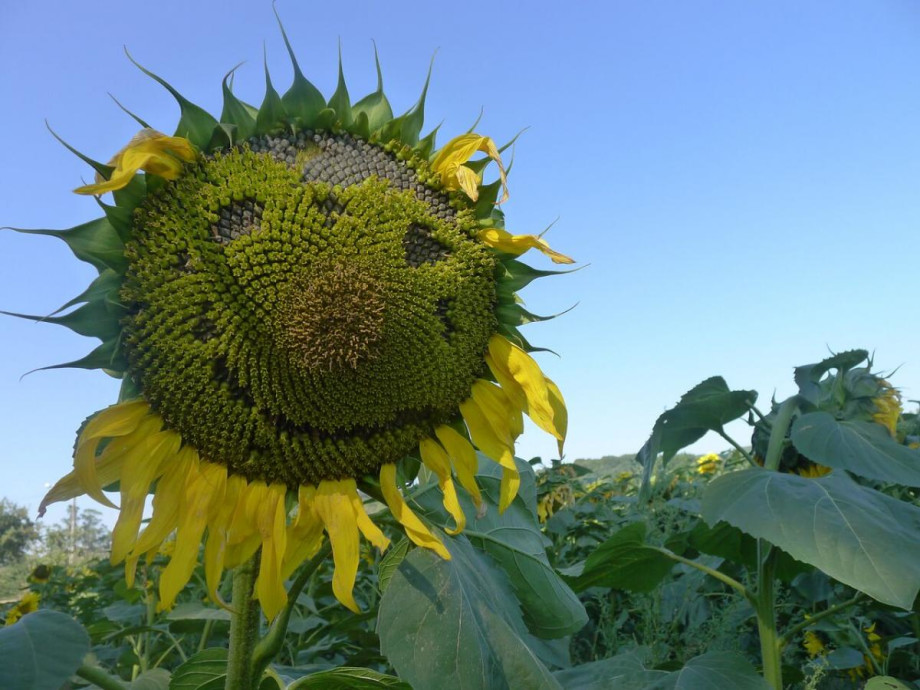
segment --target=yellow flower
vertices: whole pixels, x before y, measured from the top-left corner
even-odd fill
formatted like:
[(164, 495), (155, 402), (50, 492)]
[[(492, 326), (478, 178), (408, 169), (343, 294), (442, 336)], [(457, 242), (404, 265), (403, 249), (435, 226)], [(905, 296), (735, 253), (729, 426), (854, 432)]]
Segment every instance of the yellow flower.
[(38, 610), (38, 606), (40, 601), (40, 595), (36, 592), (29, 591), (23, 595), (20, 601), (8, 611), (5, 621), (6, 625), (11, 625), (15, 623), (24, 616)]
[(876, 410), (872, 417), (873, 421), (887, 428), (893, 437), (896, 435), (896, 429), (898, 420), (902, 411), (901, 404), (900, 395), (897, 390), (892, 387), (889, 382), (883, 379), (879, 379), (880, 391), (877, 397), (873, 399)]
[(812, 631), (806, 631), (804, 634), (803, 647), (811, 658), (825, 655), (827, 652), (825, 645), (818, 635)]
[(833, 470), (829, 467), (808, 461), (805, 461), (805, 463), (801, 465), (792, 472), (806, 478), (818, 478), (828, 474)]
[[(145, 130), (115, 156), (112, 178), (76, 191), (96, 194), (126, 186), (140, 169), (167, 180), (115, 198), (116, 211), (60, 237), (101, 272), (93, 286), (73, 302), (87, 305), (53, 321), (103, 340), (97, 351), (70, 365), (102, 369), (125, 380), (119, 402), (93, 415), (79, 431), (72, 470), (51, 489), (40, 507), (85, 493), (104, 505), (117, 505), (105, 487), (118, 483), (120, 512), (113, 534), (111, 561), (124, 563), (131, 584), (138, 561), (161, 552), (170, 559), (159, 579), (161, 608), (169, 608), (193, 575), (202, 541), (206, 586), (215, 601), (223, 572), (259, 555), (255, 595), (269, 620), (286, 606), (285, 580), (329, 538), (334, 562), (333, 592), (342, 604), (357, 612), (353, 591), (363, 539), (383, 551), (390, 541), (366, 514), (358, 484), (386, 505), (413, 543), (450, 559), (441, 535), (407, 503), (396, 463), (413, 455), (437, 477), (450, 535), (464, 530), (463, 492), (480, 512), (486, 508), (475, 477), (482, 455), (501, 465), (500, 512), (514, 501), (521, 481), (513, 453), (526, 414), (563, 447), (568, 417), (561, 392), (529, 354), (515, 293), (528, 269), (508, 258), (534, 246), (565, 262), (540, 240), (507, 239), (493, 210), (473, 203), (482, 191), (480, 176), (465, 163), (479, 150), (498, 164), (503, 188), (506, 180), (498, 149), (490, 138), (464, 134), (434, 153), (434, 133), (420, 138), (424, 97), (405, 116), (393, 117), (382, 91), (352, 104), (343, 81), (330, 101), (321, 103), (295, 64), (295, 82), (280, 111), (268, 103), (255, 119), (226, 88), (222, 124), (183, 98), (179, 138)], [(152, 492), (152, 514), (146, 526), (141, 521)]]
[(717, 471), (721, 459), (716, 453), (710, 453), (697, 458), (697, 472), (700, 474), (711, 474)]
[(182, 172), (183, 162), (188, 163), (195, 161), (197, 154), (191, 143), (185, 138), (168, 136), (146, 127), (133, 137), (109, 162), (109, 166), (114, 166), (114, 170), (108, 180), (103, 180), (99, 174), (95, 184), (81, 186), (73, 191), (79, 194), (98, 195), (126, 187), (140, 170), (171, 180), (177, 178)]

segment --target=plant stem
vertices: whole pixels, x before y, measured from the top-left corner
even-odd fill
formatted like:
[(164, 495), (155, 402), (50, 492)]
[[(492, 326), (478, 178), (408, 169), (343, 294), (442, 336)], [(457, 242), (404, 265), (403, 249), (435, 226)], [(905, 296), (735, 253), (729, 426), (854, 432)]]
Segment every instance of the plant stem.
[(198, 645), (197, 650), (199, 652), (203, 651), (206, 647), (209, 638), (213, 628), (214, 620), (210, 619), (205, 622), (203, 631)]
[(797, 624), (787, 629), (783, 636), (780, 637), (777, 642), (781, 649), (787, 645), (795, 635), (819, 621), (835, 614), (860, 602), (864, 596), (862, 593), (858, 593), (849, 600), (840, 603), (812, 616), (803, 622)]
[[(777, 551), (764, 540), (758, 540), (758, 570), (757, 574), (758, 586), (756, 606), (757, 619), (761, 650), (764, 678), (768, 685), (775, 690), (783, 690), (780, 639), (776, 629), (774, 580)], [(772, 446), (773, 436), (769, 444)], [(767, 552), (762, 555), (762, 549)]]
[(733, 439), (722, 430), (717, 430), (718, 434), (738, 451), (747, 461), (751, 466), (757, 466), (750, 454)]
[(75, 672), (76, 675), (104, 690), (126, 690), (126, 686), (119, 680), (113, 677), (100, 668), (86, 665), (81, 665)]
[(239, 566), (233, 571), (232, 582), (231, 618), (229, 636), (229, 651), (226, 684), (226, 690), (254, 690), (256, 678), (252, 675), (252, 656), (258, 634), (260, 611), (253, 596), (258, 570), (260, 551), (257, 551), (249, 560)]
[(764, 466), (768, 470), (774, 471), (778, 470), (783, 450), (786, 440), (786, 435), (798, 403), (797, 396), (792, 396), (784, 401), (778, 409), (769, 440)]
[(331, 550), (331, 544), (327, 539), (317, 553), (302, 568), (287, 594), (287, 603), (275, 620), (269, 631), (255, 646), (252, 658), (252, 677), (260, 677), (265, 668), (277, 655), (282, 647), (292, 613), (298, 597), (317, 569), (328, 556)]
[(663, 547), (644, 547), (653, 549), (675, 561), (694, 568), (720, 581), (739, 592), (742, 596), (756, 606), (756, 601), (754, 595), (741, 583), (727, 575), (719, 571), (692, 560), (680, 556)]

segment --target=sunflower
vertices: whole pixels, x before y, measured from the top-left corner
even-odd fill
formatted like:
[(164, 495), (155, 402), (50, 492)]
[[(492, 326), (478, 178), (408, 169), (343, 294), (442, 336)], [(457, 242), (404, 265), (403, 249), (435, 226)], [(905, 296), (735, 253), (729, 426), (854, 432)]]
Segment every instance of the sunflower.
[(11, 625), (19, 621), (22, 617), (38, 610), (40, 601), (40, 596), (37, 592), (27, 591), (21, 598), (6, 614), (5, 621), (5, 625)]
[[(223, 111), (217, 119), (176, 92), (166, 81), (139, 66), (174, 95), (182, 112), (176, 133), (168, 137), (132, 114), (143, 129), (105, 165), (78, 154), (97, 170), (96, 181), (74, 191), (96, 196), (105, 216), (68, 230), (26, 230), (62, 238), (78, 257), (99, 269), (99, 278), (66, 306), (75, 310), (46, 319), (103, 341), (90, 355), (64, 366), (101, 369), (123, 380), (119, 401), (86, 420), (75, 443), (74, 468), (51, 489), (40, 507), (85, 493), (104, 505), (116, 506), (104, 490), (118, 483), (120, 514), (113, 532), (112, 561), (125, 563), (129, 583), (140, 559), (152, 557), (170, 537), (176, 542), (159, 582), (161, 607), (170, 608), (197, 566), (201, 541), (207, 586), (214, 600), (223, 573), (260, 553), (256, 595), (267, 618), (272, 619), (286, 603), (285, 579), (329, 537), (334, 561), (333, 591), (341, 604), (358, 611), (352, 592), (359, 558), (359, 534), (382, 551), (390, 542), (365, 512), (358, 484), (379, 496), (415, 544), (451, 558), (441, 539), (411, 510), (402, 493), (408, 480), (396, 470), (401, 459), (414, 457), (436, 475), (455, 534), (466, 526), (456, 483), (482, 508), (476, 474), (479, 452), (502, 466), (499, 510), (507, 509), (521, 483), (512, 454), (524, 413), (558, 441), (561, 456), (567, 413), (559, 388), (541, 372), (517, 327), (540, 318), (523, 309), (515, 293), (534, 279), (555, 272), (534, 270), (516, 258), (533, 248), (557, 263), (572, 263), (537, 236), (506, 232), (499, 205), (508, 195), (502, 151), (491, 138), (470, 131), (437, 148), (434, 131), (421, 137), (428, 80), (416, 105), (394, 117), (379, 75), (376, 92), (352, 102), (340, 66), (336, 91), (327, 101), (303, 75), (282, 27), (295, 76), (284, 96), (277, 94), (266, 69), (266, 96), (258, 109), (238, 99), (223, 78)], [(141, 530), (147, 497), (152, 491), (152, 517)], [(498, 175), (486, 183), (482, 173), (492, 163)]]

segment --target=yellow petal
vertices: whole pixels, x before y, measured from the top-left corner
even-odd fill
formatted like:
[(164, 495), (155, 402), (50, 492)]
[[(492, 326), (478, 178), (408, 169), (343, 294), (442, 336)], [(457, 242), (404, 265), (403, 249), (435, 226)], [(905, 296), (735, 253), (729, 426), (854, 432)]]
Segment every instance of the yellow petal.
[(569, 264), (574, 263), (573, 259), (551, 249), (545, 241), (535, 235), (512, 235), (501, 228), (485, 228), (478, 233), (478, 238), (487, 245), (499, 251), (516, 256), (520, 255), (530, 249), (536, 249), (550, 258), (554, 263)]
[(314, 506), (324, 525), (332, 546), (334, 563), (335, 563), (332, 586), (336, 598), (349, 609), (356, 613), (361, 612), (353, 596), (353, 589), (357, 571), (359, 556), (359, 533), (354, 511), (351, 505), (348, 493), (357, 491), (353, 478), (335, 481), (323, 480), (318, 486), (314, 500)]
[(227, 476), (223, 497), (212, 509), (208, 519), (208, 534), (204, 553), (205, 577), (209, 595), (212, 600), (219, 605), (226, 606), (219, 596), (218, 589), (224, 568), (229, 529), (234, 515), (239, 506), (240, 498), (247, 484), (246, 480), (238, 475)]
[(550, 404), (554, 410), (553, 421), (555, 426), (562, 438), (558, 440), (558, 451), (561, 459), (564, 452), (564, 444), (567, 433), (568, 418), (567, 410), (564, 399), (558, 386), (549, 378), (545, 378), (548, 394)]
[(422, 462), (438, 476), (439, 486), (442, 492), (444, 506), (453, 518), (456, 524), (456, 529), (445, 529), (450, 534), (458, 534), (465, 528), (465, 515), (459, 503), (452, 477), (449, 457), (443, 447), (435, 440), (428, 438), (423, 438), (419, 445)]
[(479, 176), (471, 169), (463, 165), (477, 152), (484, 152), (498, 165), (503, 191), (499, 204), (507, 200), (508, 196), (506, 173), (498, 149), (491, 138), (472, 133), (468, 133), (454, 138), (439, 151), (432, 163), (432, 170), (440, 176), (441, 182), (449, 191), (461, 189), (475, 202), (478, 198)]
[(169, 179), (175, 179), (182, 172), (182, 162), (193, 162), (196, 157), (195, 149), (189, 141), (181, 137), (170, 137), (148, 128), (135, 135), (130, 142), (113, 157), (109, 164), (115, 167), (108, 181), (102, 180), (98, 174), (95, 184), (81, 186), (74, 191), (79, 194), (91, 194), (96, 195), (120, 189), (128, 185), (138, 171), (142, 170)]
[(510, 505), (517, 493), (520, 483), (520, 477), (513, 456), (513, 447), (506, 444), (497, 435), (483, 412), (471, 397), (459, 405), (461, 413), (467, 425), (474, 444), (486, 455), (501, 465), (503, 469), (500, 490), (499, 512), (503, 512)]
[(527, 404), (525, 410), (534, 422), (542, 429), (553, 435), (559, 440), (564, 440), (564, 434), (560, 432), (555, 423), (556, 410), (550, 400), (550, 393), (546, 378), (535, 361), (522, 349), (512, 343), (501, 335), (493, 335), (489, 340), (487, 362), (490, 368), (505, 390), (509, 391), (512, 399), (519, 400), (522, 393)]
[(471, 396), (483, 412), (498, 436), (508, 445), (513, 446), (515, 440), (523, 431), (523, 422), (520, 408), (516, 409), (502, 388), (485, 379), (478, 379), (471, 388)]
[(323, 537), (323, 525), (313, 505), (315, 487), (302, 485), (299, 489), (297, 515), (288, 529), (288, 547), (285, 553), (282, 568), (282, 575), (286, 580), (305, 559), (313, 557), (322, 545)]
[(411, 541), (421, 547), (430, 549), (446, 560), (450, 560), (450, 554), (438, 538), (432, 534), (424, 524), (413, 512), (405, 502), (396, 483), (396, 464), (390, 464), (381, 465), (380, 476), (381, 489), (386, 502), (394, 517), (403, 527)]
[(267, 620), (272, 621), (288, 600), (281, 571), (286, 544), (286, 522), (285, 499), (286, 489), (284, 485), (274, 484), (266, 486), (262, 484), (260, 488), (261, 492), (256, 510), (256, 522), (261, 538), (261, 553), (260, 568), (256, 583), (256, 593)]
[(149, 410), (149, 405), (143, 400), (133, 402), (116, 404), (100, 412), (88, 421), (77, 442), (74, 460), (74, 468), (78, 480), (88, 495), (104, 505), (115, 508), (114, 504), (104, 495), (96, 473), (96, 452), (100, 441), (104, 438), (110, 438), (129, 434), (135, 430)]
[(120, 562), (128, 555), (135, 545), (146, 500), (151, 484), (162, 474), (165, 464), (172, 460), (180, 448), (181, 438), (176, 432), (165, 431), (147, 436), (136, 444), (125, 461), (120, 481), (121, 501), (119, 516), (112, 533), (111, 560), (113, 564)]
[(190, 469), (188, 482), (178, 518), (175, 549), (170, 561), (161, 574), (160, 581), (160, 610), (167, 609), (173, 605), (176, 597), (189, 580), (197, 562), (201, 539), (212, 507), (218, 505), (223, 501), (227, 480), (227, 471), (223, 465), (199, 461), (196, 468), (194, 462)]
[(390, 541), (370, 518), (367, 514), (361, 500), (356, 491), (355, 493), (349, 495), (350, 502), (355, 516), (357, 525), (363, 536), (382, 552), (386, 550), (390, 545)]
[(470, 494), (477, 509), (481, 509), (482, 503), (481, 493), (475, 479), (475, 475), (478, 469), (478, 461), (473, 447), (466, 438), (450, 426), (442, 425), (435, 428), (435, 434), (451, 459), (454, 469), (461, 484)]

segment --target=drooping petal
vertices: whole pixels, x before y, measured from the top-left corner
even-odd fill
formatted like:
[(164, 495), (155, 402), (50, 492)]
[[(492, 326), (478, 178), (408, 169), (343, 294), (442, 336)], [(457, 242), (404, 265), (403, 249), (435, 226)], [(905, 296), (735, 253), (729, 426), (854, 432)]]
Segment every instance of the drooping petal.
[(261, 556), (259, 573), (256, 582), (256, 593), (267, 620), (272, 621), (288, 600), (282, 575), (282, 565), (286, 544), (286, 519), (285, 502), (286, 486), (278, 484), (266, 485), (259, 482), (258, 501), (256, 505), (255, 520), (261, 539)]
[(454, 469), (461, 484), (471, 496), (475, 506), (480, 510), (482, 505), (482, 499), (479, 487), (475, 479), (475, 475), (478, 469), (478, 461), (473, 447), (466, 438), (450, 426), (442, 425), (435, 428), (435, 434), (451, 459)]
[(561, 459), (564, 452), (564, 443), (567, 435), (568, 419), (568, 414), (564, 399), (560, 390), (556, 384), (549, 378), (545, 378), (548, 394), (550, 404), (554, 410), (553, 422), (557, 430), (560, 434), (562, 438), (558, 439), (558, 451)]
[(389, 463), (381, 466), (380, 475), (381, 489), (387, 504), (396, 520), (402, 525), (411, 541), (419, 546), (430, 549), (446, 560), (450, 560), (450, 554), (438, 538), (432, 534), (406, 503), (397, 485), (396, 472), (396, 464)]
[(359, 557), (359, 532), (355, 514), (348, 496), (349, 492), (356, 492), (356, 486), (353, 478), (335, 481), (321, 481), (314, 496), (314, 506), (324, 525), (332, 546), (333, 556), (335, 565), (332, 584), (335, 596), (345, 606), (356, 613), (361, 612), (353, 596), (353, 588), (356, 577)]
[(471, 396), (483, 412), (498, 436), (508, 445), (513, 446), (515, 440), (523, 431), (523, 423), (521, 409), (515, 406), (501, 387), (483, 379), (478, 379), (471, 388)]
[(443, 495), (443, 503), (445, 508), (454, 519), (456, 526), (453, 530), (445, 529), (450, 534), (459, 534), (464, 528), (466, 523), (465, 516), (459, 502), (451, 474), (450, 460), (444, 448), (436, 441), (430, 438), (423, 438), (419, 444), (421, 458), (424, 465), (437, 475), (440, 489)]
[(534, 235), (513, 235), (501, 228), (485, 228), (478, 233), (478, 238), (487, 245), (499, 251), (516, 256), (520, 255), (530, 249), (536, 249), (550, 258), (554, 263), (567, 264), (575, 263), (573, 259), (550, 248), (546, 241)]
[(390, 545), (390, 541), (366, 513), (364, 505), (356, 492), (349, 495), (350, 502), (355, 516), (357, 525), (362, 535), (382, 552), (386, 550)]
[(441, 183), (449, 190), (461, 189), (475, 202), (478, 198), (478, 189), (481, 179), (473, 170), (463, 165), (477, 152), (486, 153), (498, 166), (503, 189), (503, 193), (499, 204), (507, 200), (508, 196), (506, 172), (499, 151), (491, 138), (472, 133), (468, 133), (454, 138), (441, 148), (432, 163), (432, 170), (440, 175)]
[(225, 605), (219, 596), (218, 589), (225, 564), (226, 549), (229, 536), (229, 529), (235, 513), (239, 506), (241, 496), (246, 486), (246, 480), (238, 475), (229, 475), (226, 481), (224, 494), (222, 498), (212, 510), (208, 523), (208, 534), (204, 553), (205, 577), (209, 595), (212, 600), (220, 605)]
[(115, 167), (108, 181), (97, 176), (95, 184), (81, 186), (73, 191), (79, 194), (89, 194), (96, 195), (121, 189), (128, 185), (140, 169), (167, 179), (174, 179), (181, 174), (183, 162), (193, 162), (197, 155), (193, 146), (187, 139), (180, 137), (171, 137), (146, 127), (114, 156), (109, 164)]
[(323, 538), (323, 524), (313, 505), (316, 487), (303, 485), (299, 487), (297, 515), (288, 529), (287, 547), (282, 567), (282, 575), (286, 580), (303, 561), (314, 556), (322, 544)]
[(514, 461), (513, 448), (503, 441), (495, 432), (483, 411), (472, 397), (460, 404), (461, 413), (467, 425), (474, 444), (486, 455), (501, 465), (503, 469), (500, 490), (499, 512), (503, 512), (510, 504), (516, 495), (520, 485), (520, 475)]
[(560, 440), (564, 440), (564, 434), (560, 432), (554, 421), (556, 413), (554, 406), (550, 401), (550, 393), (546, 378), (535, 361), (522, 349), (512, 343), (501, 335), (493, 335), (489, 340), (487, 362), (494, 375), (513, 399), (519, 401), (522, 394), (526, 402), (525, 411), (538, 426)]

